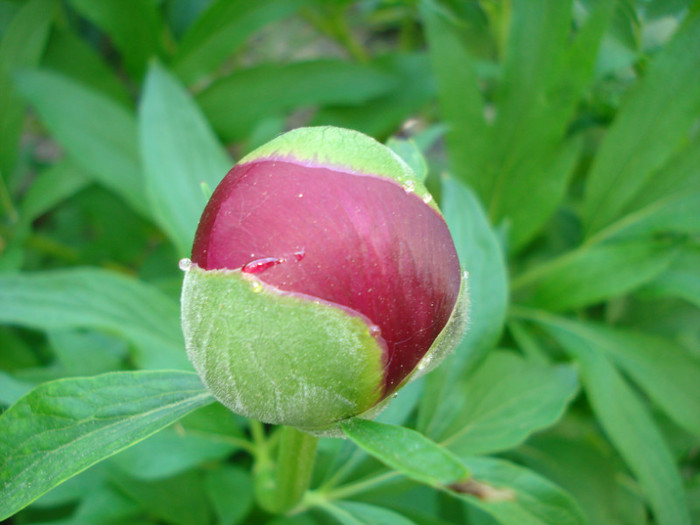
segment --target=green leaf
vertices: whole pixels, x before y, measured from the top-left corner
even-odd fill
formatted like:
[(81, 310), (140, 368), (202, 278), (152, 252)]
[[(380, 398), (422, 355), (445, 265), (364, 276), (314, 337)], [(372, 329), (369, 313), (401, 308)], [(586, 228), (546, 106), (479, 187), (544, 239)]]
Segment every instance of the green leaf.
[(0, 322), (42, 330), (73, 328), (89, 328), (102, 330), (119, 335), (136, 346), (134, 358), (138, 365), (145, 368), (173, 368), (192, 369), (186, 359), (179, 323), (179, 309), (177, 303), (146, 284), (110, 271), (84, 268), (76, 268), (10, 276), (0, 276)]
[[(669, 296), (683, 299), (700, 308), (700, 245), (689, 245), (682, 248), (679, 255), (669, 266), (666, 270), (644, 288), (645, 292), (660, 296)], [(694, 212), (694, 219), (697, 224), (698, 213)]]
[(687, 350), (671, 340), (642, 332), (636, 332), (609, 327), (599, 324), (576, 322), (570, 322), (565, 326), (590, 346), (605, 353), (626, 372), (659, 407), (663, 410), (681, 427), (700, 437), (700, 360), (691, 355)]
[(424, 156), (414, 140), (391, 137), (386, 143), (387, 146), (406, 162), (417, 176), (423, 183), (428, 174), (428, 167)]
[(14, 402), (33, 388), (32, 384), (21, 381), (15, 378), (7, 372), (0, 370), (0, 405), (8, 406)]
[(115, 476), (115, 482), (119, 489), (133, 500), (137, 502), (151, 514), (167, 523), (177, 525), (199, 525), (211, 523), (212, 513), (205, 489), (203, 473), (196, 471), (191, 471), (163, 480), (146, 482), (124, 476)]
[(24, 120), (25, 107), (15, 90), (12, 74), (19, 68), (37, 66), (44, 51), (52, 20), (55, 13), (56, 2), (52, 0), (33, 0), (24, 4), (19, 12), (15, 15), (0, 42), (0, 145), (0, 172), (6, 179), (14, 172)]
[(155, 61), (151, 66), (147, 75), (139, 115), (139, 124), (141, 151), (146, 179), (146, 186), (150, 205), (154, 217), (176, 246), (179, 254), (184, 257), (190, 253), (197, 225), (206, 204), (206, 198), (200, 189), (202, 183), (213, 189), (233, 165), (198, 108), (186, 91), (172, 75)]
[(258, 121), (270, 116), (275, 116), (299, 107), (342, 103), (359, 105), (368, 100), (388, 92), (396, 83), (396, 79), (377, 68), (338, 60), (317, 60), (287, 64), (266, 64), (235, 72), (216, 81), (197, 96), (197, 101), (216, 131), (228, 141), (245, 137)]
[(253, 507), (253, 481), (249, 472), (237, 466), (221, 465), (219, 467), (208, 471), (205, 478), (205, 486), (220, 525), (235, 525), (243, 520)]
[(41, 119), (55, 138), (65, 149), (73, 162), (101, 184), (117, 193), (145, 217), (149, 217), (148, 207), (144, 193), (138, 149), (136, 120), (128, 110), (108, 97), (57, 73), (32, 69), (16, 75), (17, 89), (36, 109)]
[(690, 16), (668, 45), (654, 58), (645, 76), (632, 91), (626, 99), (600, 147), (587, 180), (584, 212), (588, 231), (591, 235), (614, 221), (638, 193), (655, 171), (662, 167), (680, 145), (700, 113), (700, 56), (696, 51), (700, 46), (700, 13)]
[(251, 2), (247, 0), (219, 0), (212, 3), (190, 28), (183, 37), (173, 64), (173, 70), (187, 84), (192, 84), (211, 74), (248, 39), (251, 35), (269, 24), (293, 14), (305, 5), (310, 4), (311, 0), (268, 0), (264, 2)]
[(68, 160), (64, 160), (44, 170), (35, 178), (22, 199), (19, 210), (20, 218), (25, 224), (29, 224), (42, 215), (48, 212), (63, 201), (89, 185), (90, 179), (83, 171)]
[(483, 457), (466, 459), (465, 463), (473, 475), (474, 482), (467, 482), (457, 489), (463, 492), (452, 492), (464, 499), (468, 504), (482, 510), (504, 525), (584, 525), (586, 521), (580, 508), (570, 495), (554, 484), (531, 471), (503, 460)]
[(376, 506), (364, 503), (350, 502), (339, 502), (325, 505), (322, 507), (342, 525), (411, 525), (415, 523), (407, 518), (391, 510)]
[(449, 420), (455, 405), (444, 400), (451, 396), (452, 386), (497, 342), (502, 330), (508, 302), (508, 280), (505, 260), (497, 235), (489, 223), (479, 201), (472, 191), (452, 179), (444, 179), (441, 206), (454, 240), (462, 268), (468, 272), (467, 288), (470, 301), (469, 328), (461, 343), (450, 358), (449, 365), (439, 368), (427, 377), (427, 388), (422, 400), (418, 428), (431, 435), (433, 425), (440, 425)]
[(429, 486), (442, 487), (466, 479), (469, 474), (460, 461), (448, 451), (417, 432), (404, 427), (384, 424), (372, 421), (355, 418), (341, 424), (344, 433), (361, 448), (390, 467), (400, 472), (409, 478)]
[(580, 367), (583, 384), (594, 412), (603, 429), (619, 453), (636, 477), (659, 525), (689, 525), (690, 521), (681, 479), (668, 446), (647, 409), (638, 395), (624, 380), (607, 358), (598, 348), (596, 343), (579, 333), (580, 327), (575, 323), (543, 314), (533, 316), (576, 360)]
[(629, 292), (652, 280), (663, 272), (677, 255), (673, 240), (632, 239), (598, 244), (585, 244), (577, 249), (536, 267), (532, 270), (521, 275), (513, 281), (513, 290), (515, 295), (529, 304), (555, 311), (563, 311), (588, 306)]
[(487, 358), (474, 372), (453, 386), (450, 395), (445, 401), (453, 406), (449, 419), (433, 425), (429, 436), (461, 457), (485, 454), (510, 449), (521, 443), (530, 435), (551, 425), (559, 419), (578, 392), (577, 376), (575, 370), (567, 366), (551, 366), (530, 362), (510, 352), (494, 351)]
[(52, 32), (42, 63), (43, 68), (50, 69), (67, 76), (96, 91), (129, 108), (133, 107), (132, 98), (126, 86), (98, 53), (94, 48), (70, 31), (63, 30)]
[(140, 0), (101, 0), (97, 2), (90, 0), (69, 0), (70, 4), (82, 15), (92, 22), (107, 34), (121, 54), (127, 69), (132, 76), (139, 77), (144, 73), (148, 60), (160, 54), (162, 45), (161, 38), (163, 31), (163, 25), (156, 2)]
[(126, 341), (97, 332), (78, 330), (54, 330), (49, 333), (49, 341), (57, 361), (61, 368), (65, 370), (65, 376), (89, 376), (118, 370), (123, 367), (128, 350)]
[(175, 421), (194, 409), (211, 402), (212, 398), (203, 388), (196, 374), (188, 372), (164, 371), (120, 372), (85, 378), (59, 380), (39, 386), (7, 410), (0, 419), (0, 519), (7, 518), (55, 486), (100, 461), (141, 440)]
[(112, 486), (101, 486), (85, 494), (72, 517), (70, 523), (76, 524), (83, 523), (88, 523), (95, 525), (118, 523), (134, 523), (134, 517), (142, 512), (141, 506)]

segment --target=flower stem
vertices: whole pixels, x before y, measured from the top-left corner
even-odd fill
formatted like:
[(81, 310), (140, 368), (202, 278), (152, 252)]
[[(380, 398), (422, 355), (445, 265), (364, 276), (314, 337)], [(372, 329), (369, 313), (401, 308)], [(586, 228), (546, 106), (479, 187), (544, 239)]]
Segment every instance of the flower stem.
[(292, 427), (282, 427), (277, 455), (277, 461), (273, 464), (268, 457), (261, 457), (256, 468), (256, 496), (261, 507), (270, 513), (281, 514), (290, 510), (297, 505), (310, 485), (318, 438), (300, 431)]

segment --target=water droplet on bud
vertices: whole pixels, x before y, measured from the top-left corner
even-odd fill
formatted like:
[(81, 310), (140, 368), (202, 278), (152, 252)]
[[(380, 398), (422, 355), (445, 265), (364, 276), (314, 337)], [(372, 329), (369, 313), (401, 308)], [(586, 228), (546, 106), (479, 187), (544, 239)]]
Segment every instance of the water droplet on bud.
[(301, 261), (305, 256), (305, 250), (303, 247), (302, 249), (293, 253), (294, 257), (297, 262)]
[(178, 265), (181, 270), (186, 272), (187, 271), (191, 268), (192, 264), (191, 260), (187, 258), (184, 258), (180, 260)]
[(258, 280), (256, 279), (251, 282), (251, 287), (253, 292), (255, 293), (259, 293), (261, 292), (263, 288), (262, 283)]
[(273, 257), (267, 257), (265, 258), (257, 259), (245, 264), (241, 269), (242, 273), (256, 274), (260, 273), (276, 265), (281, 263), (284, 259)]
[(381, 336), (381, 329), (379, 326), (375, 325), (371, 325), (369, 328), (369, 332), (372, 337), (377, 337)]
[(431, 202), (433, 198), (432, 195), (428, 194), (423, 198), (423, 202), (426, 204), (430, 203)]
[(403, 186), (406, 193), (413, 193), (415, 190), (415, 186), (416, 188), (415, 182), (411, 180), (409, 180), (405, 182)]
[(394, 399), (398, 397), (398, 393), (394, 393), (392, 396), (393, 399), (394, 397)]

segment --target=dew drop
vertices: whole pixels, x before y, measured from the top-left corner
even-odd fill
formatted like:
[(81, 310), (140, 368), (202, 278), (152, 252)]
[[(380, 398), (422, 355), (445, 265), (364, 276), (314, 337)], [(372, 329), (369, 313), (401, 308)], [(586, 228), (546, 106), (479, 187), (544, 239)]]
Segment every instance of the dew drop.
[(302, 249), (293, 253), (293, 255), (294, 257), (297, 262), (301, 261), (305, 256), (305, 249), (302, 248)]
[(423, 198), (423, 202), (426, 204), (430, 203), (433, 199), (432, 195), (428, 194)]
[(398, 393), (394, 393), (392, 396), (393, 399), (394, 397), (394, 399), (398, 397)]
[(181, 270), (186, 272), (186, 271), (190, 270), (191, 266), (192, 266), (192, 262), (189, 258), (184, 258), (179, 261), (178, 265)]
[(303, 197), (303, 193), (299, 193), (298, 196), (298, 198), (302, 198)]
[(261, 282), (257, 280), (253, 280), (251, 284), (252, 291), (255, 293), (259, 293), (262, 291), (263, 287)]
[(371, 325), (369, 328), (369, 332), (371, 336), (376, 338), (381, 336), (381, 328), (377, 325)]
[(404, 189), (406, 193), (413, 193), (415, 190), (415, 182), (411, 180), (409, 180), (404, 183)]
[(257, 274), (262, 272), (270, 268), (279, 264), (285, 260), (274, 257), (267, 257), (265, 258), (257, 259), (243, 265), (241, 269), (243, 273), (253, 274)]

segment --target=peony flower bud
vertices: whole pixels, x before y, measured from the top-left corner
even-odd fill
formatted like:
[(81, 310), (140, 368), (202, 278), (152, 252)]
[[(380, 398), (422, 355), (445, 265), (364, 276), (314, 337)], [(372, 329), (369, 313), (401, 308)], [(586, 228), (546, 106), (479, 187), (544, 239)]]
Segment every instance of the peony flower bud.
[(329, 431), (338, 421), (359, 415), (370, 417), (396, 390), (439, 363), (458, 342), (466, 325), (466, 293), (457, 253), (445, 222), (427, 190), (404, 162), (389, 149), (361, 133), (332, 127), (300, 128), (279, 137), (243, 158), (225, 177), (214, 192), (200, 220), (190, 261), (185, 261), (186, 274), (182, 294), (182, 323), (188, 355), (199, 375), (218, 400), (237, 413), (269, 423), (289, 425), (312, 431)]

